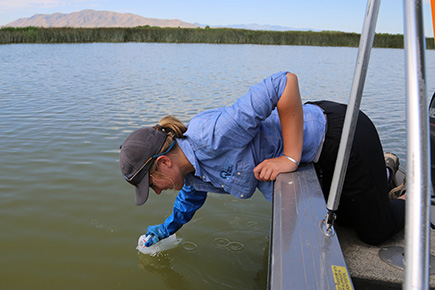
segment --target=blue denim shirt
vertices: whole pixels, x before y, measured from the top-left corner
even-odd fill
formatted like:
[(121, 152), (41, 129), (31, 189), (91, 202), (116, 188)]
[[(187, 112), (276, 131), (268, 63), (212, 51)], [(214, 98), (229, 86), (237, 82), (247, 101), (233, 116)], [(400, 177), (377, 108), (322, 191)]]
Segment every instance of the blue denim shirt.
[[(172, 216), (168, 218), (167, 222), (174, 223), (174, 215), (181, 216), (177, 207), (182, 204), (184, 213), (186, 210), (186, 200), (190, 194), (203, 197), (194, 199), (196, 203), (191, 206), (193, 213), (204, 203), (207, 192), (226, 193), (244, 199), (251, 197), (258, 187), (267, 200), (271, 201), (273, 193), (273, 182), (264, 182), (256, 180), (252, 170), (263, 160), (281, 156), (283, 152), (283, 143), (279, 116), (276, 107), (286, 85), (286, 72), (281, 72), (268, 77), (261, 83), (254, 85), (245, 96), (238, 99), (232, 106), (213, 109), (202, 112), (192, 118), (182, 139), (177, 139), (178, 144), (185, 155), (195, 169), (194, 173), (189, 174), (185, 179), (185, 188), (181, 190), (174, 205), (174, 211)], [(320, 107), (312, 104), (303, 105), (304, 119), (303, 146), (301, 162), (312, 162), (318, 150), (325, 132), (326, 124), (326, 119)], [(193, 216), (192, 212), (186, 222), (181, 218), (180, 223), (187, 222)]]

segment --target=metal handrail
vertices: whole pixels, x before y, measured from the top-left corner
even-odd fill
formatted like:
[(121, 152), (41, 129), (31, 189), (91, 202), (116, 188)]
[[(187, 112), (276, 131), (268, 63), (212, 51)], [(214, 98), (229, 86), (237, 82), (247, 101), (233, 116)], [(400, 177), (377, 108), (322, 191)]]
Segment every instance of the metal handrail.
[(405, 36), (405, 50), (407, 111), (407, 191), (405, 237), (405, 268), (403, 289), (429, 289), (429, 281), (430, 229), (429, 225), (430, 205), (430, 180), (429, 175), (430, 171), (429, 138), (429, 123), (426, 94), (425, 51), (425, 39), (423, 31), (422, 1), (404, 0)]
[(375, 30), (380, 4), (380, 0), (368, 0), (367, 5), (363, 28), (361, 35), (356, 65), (349, 102), (347, 108), (335, 166), (327, 205), (328, 212), (325, 219), (325, 234), (331, 233), (335, 217), (334, 213), (338, 208), (347, 167), (355, 131), (365, 80), (366, 78), (370, 54), (375, 35)]

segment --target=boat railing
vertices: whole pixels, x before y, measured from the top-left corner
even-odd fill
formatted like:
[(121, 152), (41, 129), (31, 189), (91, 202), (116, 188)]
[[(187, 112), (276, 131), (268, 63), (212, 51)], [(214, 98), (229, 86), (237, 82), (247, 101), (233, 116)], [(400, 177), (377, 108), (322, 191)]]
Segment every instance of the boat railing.
[(406, 94), (407, 104), (406, 108), (407, 124), (407, 192), (405, 234), (405, 265), (403, 289), (429, 289), (430, 230), (430, 187), (429, 122), (426, 92), (425, 51), (426, 47), (423, 30), (422, 1), (404, 0), (404, 18), (406, 84)]
[(336, 162), (327, 204), (327, 212), (325, 220), (325, 234), (329, 234), (333, 227), (335, 216), (335, 212), (338, 208), (351, 149), (362, 97), (370, 56), (372, 46), (374, 41), (376, 24), (380, 5), (380, 0), (369, 0), (367, 4), (363, 27), (360, 39), (357, 60), (354, 73), (350, 96), (348, 103)]

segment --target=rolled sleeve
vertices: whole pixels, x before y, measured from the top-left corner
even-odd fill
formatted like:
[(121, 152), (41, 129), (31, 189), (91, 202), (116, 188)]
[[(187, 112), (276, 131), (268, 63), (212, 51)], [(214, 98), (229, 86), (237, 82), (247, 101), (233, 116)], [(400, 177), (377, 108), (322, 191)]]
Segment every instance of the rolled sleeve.
[(220, 109), (210, 110), (199, 114), (188, 124), (188, 130), (185, 134), (189, 139), (191, 132), (200, 132), (200, 136), (199, 140), (195, 136), (196, 142), (194, 150), (205, 148), (209, 150), (221, 151), (237, 147), (241, 148), (247, 145), (258, 133), (259, 128), (262, 122), (268, 118), (275, 109), (280, 98), (285, 88), (287, 80), (286, 76), (287, 72), (279, 72), (265, 79), (261, 82), (251, 87), (248, 93), (240, 98), (231, 106)]
[(258, 129), (262, 121), (266, 120), (271, 114), (276, 107), (279, 100), (284, 91), (287, 79), (286, 76), (287, 72), (279, 72), (263, 80), (264, 81), (251, 87), (248, 94), (238, 99), (232, 106), (225, 108), (227, 119), (233, 119), (231, 125), (236, 129), (234, 133), (240, 141), (242, 146), (251, 141), (258, 132)]

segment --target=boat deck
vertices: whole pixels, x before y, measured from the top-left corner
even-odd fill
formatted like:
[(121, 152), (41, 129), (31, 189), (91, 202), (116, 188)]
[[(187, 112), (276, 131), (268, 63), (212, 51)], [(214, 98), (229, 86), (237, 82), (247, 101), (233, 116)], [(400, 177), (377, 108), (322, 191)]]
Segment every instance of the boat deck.
[[(359, 240), (354, 231), (350, 228), (345, 228), (336, 226), (336, 230), (349, 272), (352, 278), (352, 281), (356, 290), (383, 289), (387, 290), (398, 289), (402, 289), (403, 277), (404, 271), (388, 264), (381, 259), (379, 254), (382, 249), (388, 247), (404, 247), (404, 231), (400, 232), (388, 241), (379, 246), (373, 246), (366, 244)], [(435, 230), (431, 230), (430, 236), (431, 246), (431, 255), (435, 255)], [(430, 275), (430, 289), (435, 289), (435, 275)], [(431, 211), (434, 213), (435, 209), (433, 205)], [(433, 224), (435, 220), (432, 216)]]

